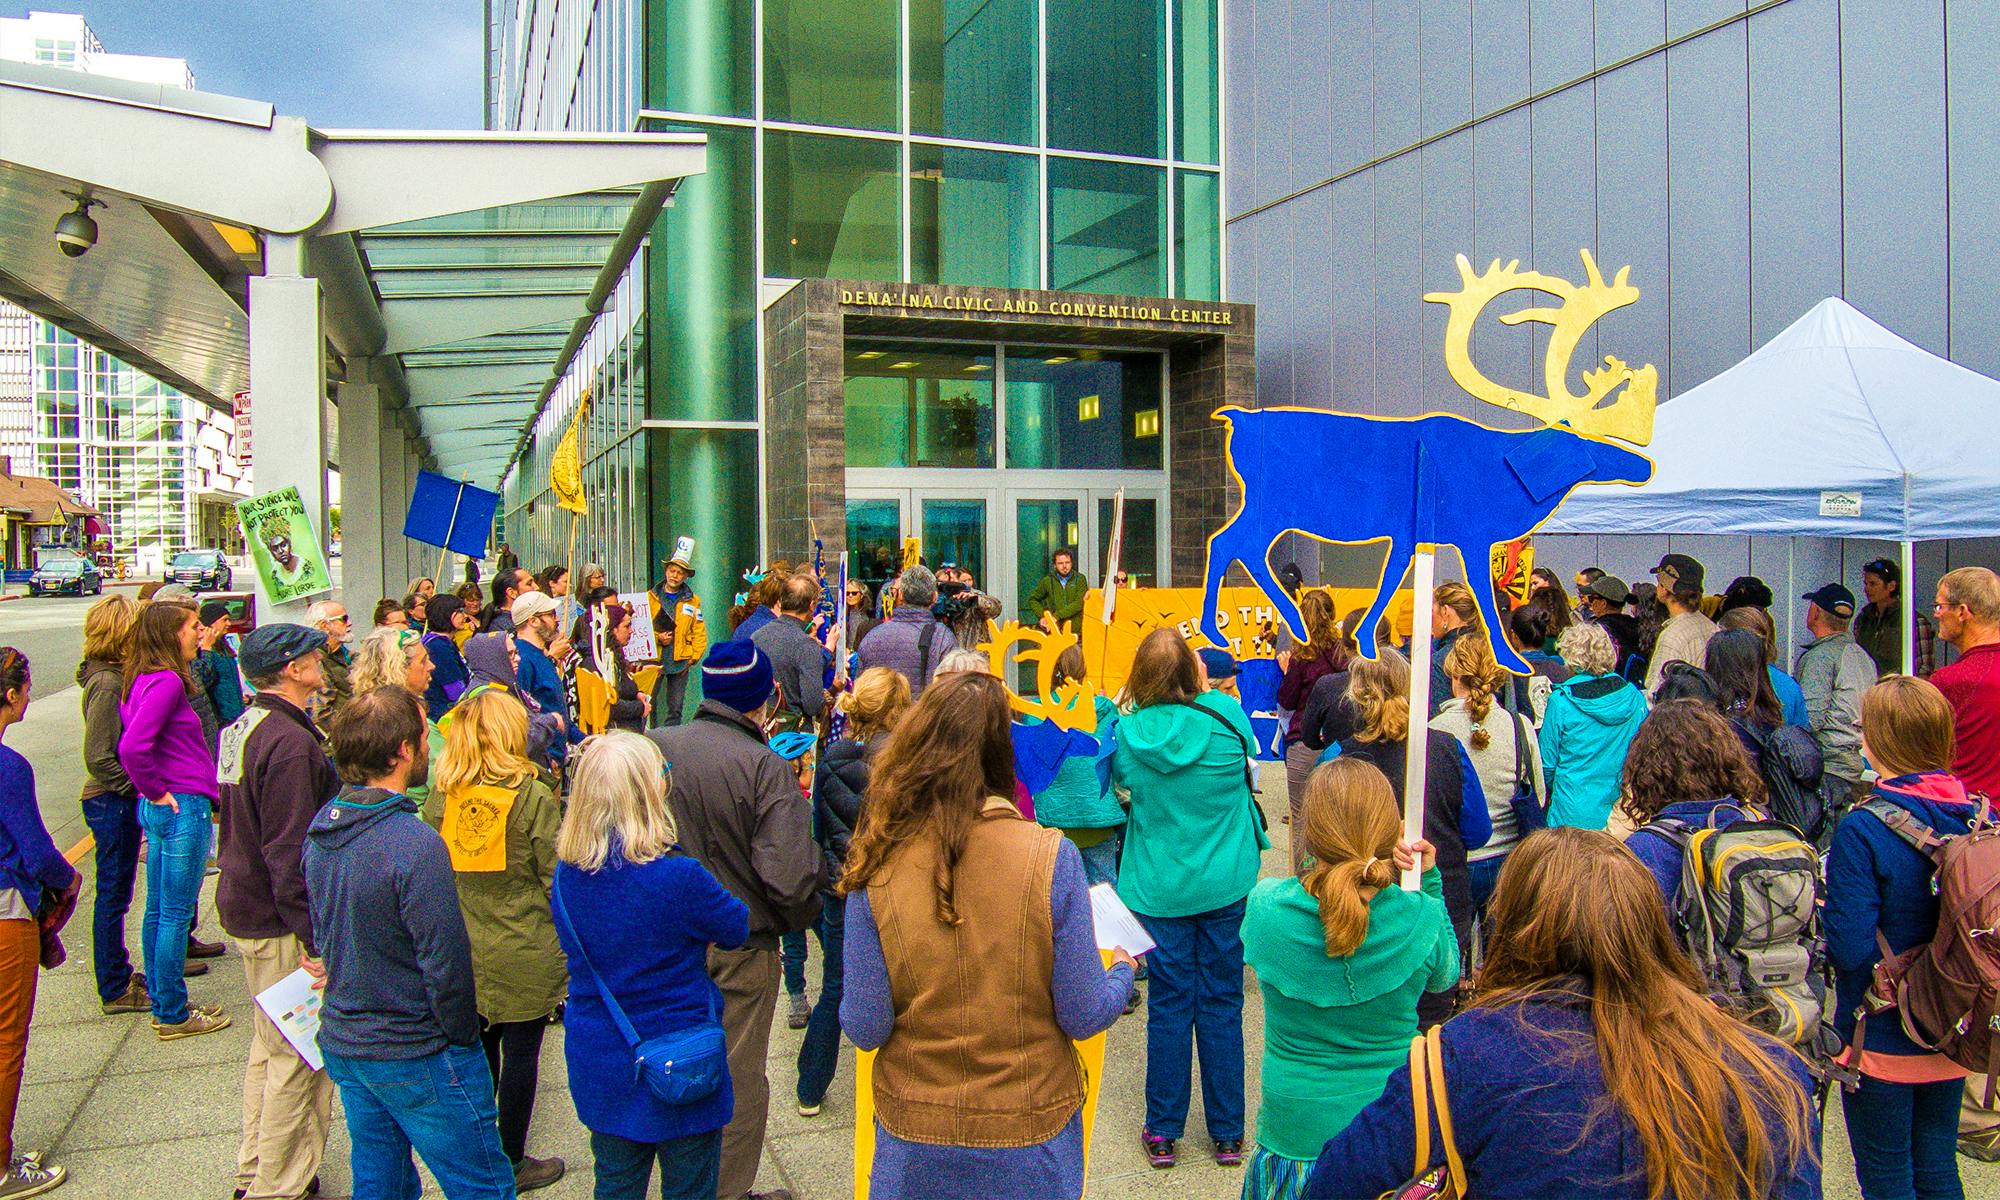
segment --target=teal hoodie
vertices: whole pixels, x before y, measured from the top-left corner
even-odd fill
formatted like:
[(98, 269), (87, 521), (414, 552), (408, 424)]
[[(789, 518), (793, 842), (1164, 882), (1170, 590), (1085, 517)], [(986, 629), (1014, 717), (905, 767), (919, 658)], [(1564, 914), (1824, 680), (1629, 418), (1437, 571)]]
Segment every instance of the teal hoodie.
[(1649, 710), (1645, 696), (1638, 688), (1613, 674), (1573, 676), (1551, 692), (1538, 738), (1550, 803), (1547, 823), (1552, 827), (1573, 826), (1591, 829), (1605, 829), (1611, 809), (1620, 794), (1622, 770), (1628, 747)]
[(1382, 1092), (1391, 1072), (1407, 1062), (1410, 1041), (1417, 1031), (1417, 1001), (1424, 992), (1443, 992), (1459, 981), (1461, 968), (1455, 932), (1444, 905), (1439, 871), (1426, 870), (1421, 894), (1388, 888), (1370, 900), (1368, 932), (1356, 951), (1338, 959), (1327, 954), (1318, 903), (1297, 878), (1263, 879), (1250, 894), (1242, 930), (1246, 963), (1256, 971), (1265, 1002), (1265, 1038), (1256, 1139), (1263, 1148), (1284, 1157), (1310, 1161)]
[(1190, 917), (1242, 901), (1257, 881), (1261, 851), (1271, 846), (1254, 812), (1245, 779), (1246, 745), (1255, 746), (1255, 737), (1241, 704), (1224, 693), (1209, 691), (1193, 702), (1222, 716), (1229, 726), (1187, 704), (1159, 704), (1137, 710), (1119, 719), (1113, 761), (1114, 781), (1129, 790), (1131, 802), (1117, 891), (1132, 911), (1155, 917)]
[[(1033, 796), (1035, 817), (1038, 823), (1048, 827), (1062, 829), (1107, 829), (1123, 824), (1127, 818), (1115, 795), (1100, 778), (1097, 758), (1072, 755), (1062, 761), (1049, 785)], [(1093, 733), (1101, 745), (1113, 745), (1119, 713), (1112, 701), (1100, 695), (1095, 698), (1096, 727)]]

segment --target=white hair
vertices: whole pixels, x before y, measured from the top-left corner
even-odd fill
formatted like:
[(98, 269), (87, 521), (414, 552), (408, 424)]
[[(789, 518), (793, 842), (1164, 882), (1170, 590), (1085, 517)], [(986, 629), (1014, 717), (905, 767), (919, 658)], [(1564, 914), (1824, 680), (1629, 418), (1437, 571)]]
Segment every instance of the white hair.
[(960, 648), (953, 650), (944, 656), (934, 673), (934, 678), (961, 673), (984, 674), (994, 674), (989, 656), (978, 651)]
[(659, 857), (678, 841), (678, 831), (668, 800), (671, 782), (661, 748), (649, 737), (625, 731), (613, 731), (587, 739), (575, 760), (569, 804), (556, 839), (557, 858), (587, 871), (604, 867), (611, 855), (614, 833), (621, 858), (628, 862), (645, 863)]
[(336, 600), (319, 600), (309, 606), (306, 615), (308, 622), (315, 625), (333, 619), (335, 609), (345, 610), (345, 605)]

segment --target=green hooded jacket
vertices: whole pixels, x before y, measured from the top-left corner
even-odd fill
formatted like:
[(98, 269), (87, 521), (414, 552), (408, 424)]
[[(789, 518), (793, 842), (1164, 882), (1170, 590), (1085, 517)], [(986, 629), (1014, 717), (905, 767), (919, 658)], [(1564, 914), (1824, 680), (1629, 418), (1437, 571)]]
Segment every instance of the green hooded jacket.
[(1443, 903), (1440, 872), (1433, 868), (1423, 874), (1421, 894), (1386, 888), (1370, 900), (1367, 935), (1354, 953), (1338, 958), (1328, 956), (1318, 903), (1297, 878), (1263, 879), (1249, 896), (1242, 932), (1246, 963), (1256, 971), (1265, 1002), (1265, 1036), (1256, 1140), (1265, 1149), (1287, 1158), (1309, 1161), (1365, 1107), (1379, 1097), (1392, 1071), (1407, 1062), (1410, 1041), (1417, 1031), (1416, 1005), (1422, 993), (1448, 990), (1458, 981), (1461, 969), (1455, 933)]
[(1208, 912), (1243, 900), (1257, 881), (1261, 852), (1269, 846), (1246, 782), (1246, 749), (1256, 742), (1242, 705), (1226, 694), (1209, 691), (1190, 704), (1158, 704), (1136, 710), (1117, 721), (1113, 781), (1129, 791), (1131, 802), (1117, 892), (1132, 911), (1155, 917), (1186, 917)]

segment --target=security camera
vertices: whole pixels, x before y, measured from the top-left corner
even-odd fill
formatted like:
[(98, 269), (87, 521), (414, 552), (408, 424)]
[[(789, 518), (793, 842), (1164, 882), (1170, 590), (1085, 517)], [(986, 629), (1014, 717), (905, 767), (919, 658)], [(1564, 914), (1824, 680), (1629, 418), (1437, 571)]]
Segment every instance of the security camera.
[(88, 213), (92, 207), (105, 207), (103, 202), (90, 197), (87, 193), (65, 193), (77, 201), (76, 207), (61, 217), (55, 226), (54, 235), (58, 247), (64, 255), (73, 258), (81, 257), (96, 244), (98, 237), (98, 226)]

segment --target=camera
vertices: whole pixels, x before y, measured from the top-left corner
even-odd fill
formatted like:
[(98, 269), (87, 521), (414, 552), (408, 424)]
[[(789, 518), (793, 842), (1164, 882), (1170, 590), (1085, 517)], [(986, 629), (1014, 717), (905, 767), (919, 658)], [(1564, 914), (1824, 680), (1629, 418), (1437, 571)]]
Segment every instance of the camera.
[(97, 224), (89, 214), (91, 207), (105, 207), (103, 202), (90, 197), (87, 193), (65, 193), (78, 201), (76, 207), (61, 217), (55, 226), (54, 237), (58, 247), (65, 256), (72, 258), (81, 257), (96, 244), (99, 232)]

